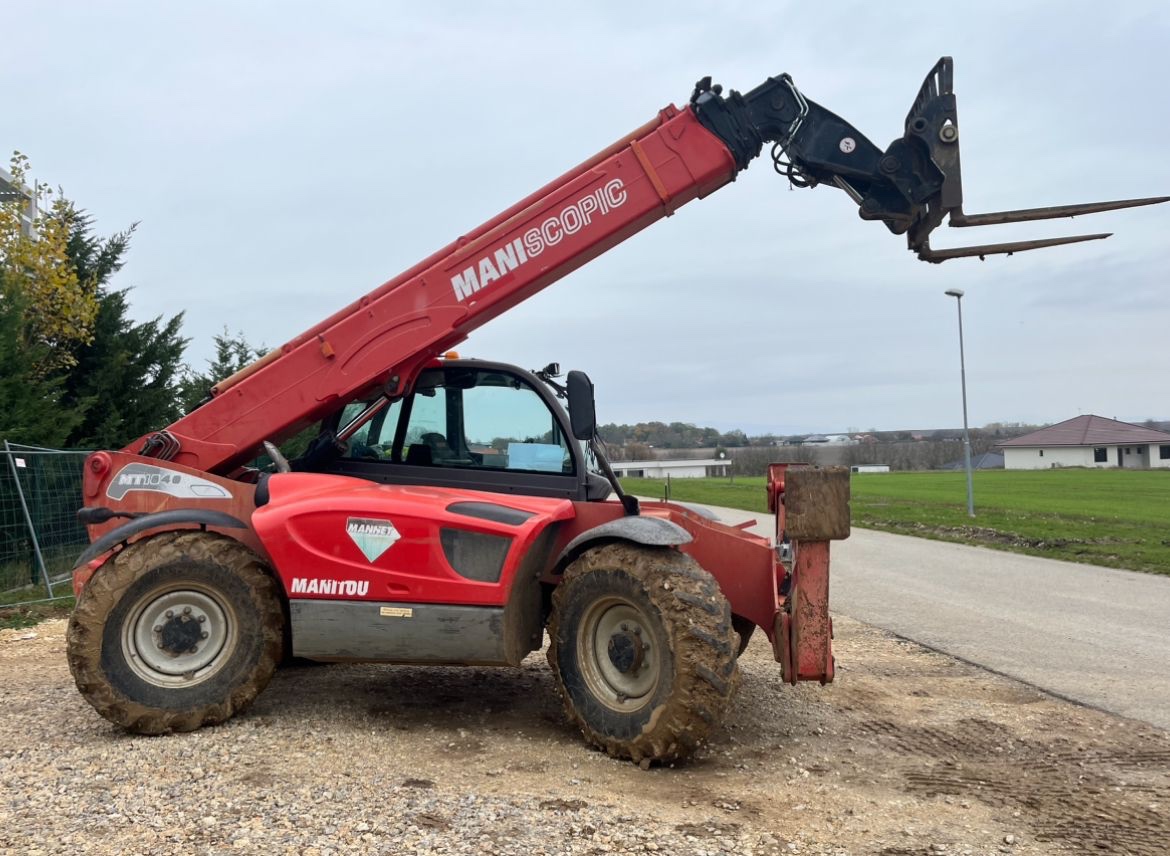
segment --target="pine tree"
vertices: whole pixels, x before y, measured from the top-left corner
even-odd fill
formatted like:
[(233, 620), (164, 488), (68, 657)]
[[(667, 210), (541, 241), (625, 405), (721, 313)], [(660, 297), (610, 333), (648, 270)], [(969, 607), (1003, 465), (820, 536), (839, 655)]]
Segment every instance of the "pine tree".
[(47, 358), (48, 347), (37, 340), (29, 329), (26, 297), (20, 289), (11, 286), (0, 271), (0, 438), (30, 445), (60, 446), (81, 416), (62, 405), (64, 378), (44, 376), (42, 366)]
[(232, 336), (225, 327), (222, 333), (215, 336), (216, 355), (214, 360), (208, 361), (208, 371), (201, 373), (195, 372), (189, 368), (182, 383), (181, 399), (183, 412), (189, 413), (209, 397), (211, 388), (217, 383), (249, 365), (265, 354), (266, 350), (263, 346), (257, 348), (248, 343), (241, 331)]
[(83, 414), (83, 418), (67, 439), (70, 446), (88, 448), (117, 448), (150, 431), (164, 426), (181, 414), (182, 355), (188, 340), (181, 337), (182, 311), (166, 320), (161, 316), (137, 324), (127, 317), (129, 289), (111, 290), (108, 281), (121, 269), (135, 225), (104, 239), (93, 234), (93, 218), (83, 211), (77, 211), (66, 250), (81, 282), (86, 283), (98, 295), (98, 312), (93, 324), (91, 341), (74, 348), (74, 364), (65, 381), (64, 404)]

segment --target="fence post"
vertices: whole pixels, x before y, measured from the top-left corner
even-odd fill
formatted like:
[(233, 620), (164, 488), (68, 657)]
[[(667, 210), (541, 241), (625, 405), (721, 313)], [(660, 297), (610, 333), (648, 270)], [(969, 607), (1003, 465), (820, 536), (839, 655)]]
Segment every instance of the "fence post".
[(29, 511), (15, 463), (9, 441), (5, 439), (4, 444), (5, 450), (22, 510), (30, 535), (36, 560), (49, 598), (54, 598), (52, 587), (36, 533)]

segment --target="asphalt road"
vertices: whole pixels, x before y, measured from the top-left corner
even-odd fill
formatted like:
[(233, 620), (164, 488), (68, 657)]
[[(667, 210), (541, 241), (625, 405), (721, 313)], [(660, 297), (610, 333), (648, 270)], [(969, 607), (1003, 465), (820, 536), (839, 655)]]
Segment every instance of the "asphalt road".
[[(1071, 700), (1170, 729), (1170, 578), (859, 529), (854, 529), (850, 539), (832, 544), (832, 609), (841, 613)], [(752, 518), (762, 522), (754, 531), (770, 536), (771, 518), (733, 509), (713, 508), (723, 521), (735, 523)]]

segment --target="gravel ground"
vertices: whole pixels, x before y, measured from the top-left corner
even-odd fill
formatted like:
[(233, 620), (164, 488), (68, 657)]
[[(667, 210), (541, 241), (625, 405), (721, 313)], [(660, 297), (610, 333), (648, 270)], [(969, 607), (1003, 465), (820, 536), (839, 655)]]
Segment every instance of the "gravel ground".
[(1170, 735), (1154, 728), (1070, 704), (838, 616), (838, 680), (832, 687), (784, 686), (765, 640), (757, 637), (741, 661), (745, 679), (727, 725), (699, 757), (685, 765), (644, 770), (590, 750), (565, 721), (542, 656), (533, 655), (520, 670), (315, 665), (284, 669), (246, 715), (198, 733), (151, 738), (128, 736), (99, 718), (77, 694), (64, 661), (64, 621), (50, 621), (28, 631), (0, 631), (0, 677), (6, 714), (0, 721), (0, 853), (241, 853), (602, 854), (607, 853), (732, 854), (1100, 854), (1162, 855), (1170, 849)]

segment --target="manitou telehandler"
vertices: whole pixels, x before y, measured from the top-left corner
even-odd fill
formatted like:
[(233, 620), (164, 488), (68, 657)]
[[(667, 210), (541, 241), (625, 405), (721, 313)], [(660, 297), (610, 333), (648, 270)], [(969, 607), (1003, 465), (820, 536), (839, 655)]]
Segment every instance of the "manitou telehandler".
[[(774, 543), (671, 503), (641, 502), (623, 493), (597, 438), (592, 384), (581, 372), (535, 371), (447, 354), (471, 331), (685, 204), (729, 184), (770, 142), (774, 167), (795, 186), (831, 185), (845, 191), (867, 220), (881, 221), (925, 261), (1005, 253), (1107, 236), (1102, 234), (934, 251), (928, 236), (947, 216), (955, 227), (1058, 217), (1164, 201), (1146, 199), (972, 216), (962, 212), (957, 115), (950, 58), (942, 58), (925, 80), (906, 119), (904, 134), (882, 151), (846, 122), (805, 97), (785, 74), (742, 94), (699, 81), (686, 108), (666, 107), (654, 119), (487, 222), (216, 386), (206, 401), (181, 419), (116, 451), (98, 451), (86, 460), (81, 518), (93, 539), (73, 573), (78, 602), (68, 630), (68, 659), (79, 690), (101, 715), (134, 733), (155, 734), (223, 722), (255, 699), (285, 655), (320, 661), (517, 665), (549, 636), (548, 659), (569, 714), (590, 742), (616, 756), (646, 763), (684, 758), (721, 721), (738, 681), (737, 657), (756, 626), (766, 633), (785, 680), (830, 682), (834, 675), (828, 602), (829, 542), (849, 533), (848, 473), (773, 465), (766, 490), (777, 523)], [(306, 452), (286, 461), (275, 445), (316, 424), (320, 428)], [(250, 467), (266, 450), (270, 465)]]

